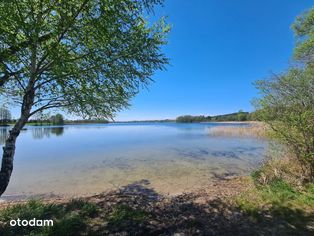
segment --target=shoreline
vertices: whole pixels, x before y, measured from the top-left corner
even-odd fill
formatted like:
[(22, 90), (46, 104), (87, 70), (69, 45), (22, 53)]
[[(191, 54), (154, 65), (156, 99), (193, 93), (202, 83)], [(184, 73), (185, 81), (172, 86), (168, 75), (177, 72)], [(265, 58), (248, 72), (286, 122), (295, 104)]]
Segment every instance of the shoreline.
[[(233, 195), (238, 193), (248, 186), (240, 186), (240, 183), (247, 182), (246, 180), (249, 178), (249, 174), (244, 176), (228, 176), (220, 178), (213, 179), (207, 186), (200, 187), (186, 191), (182, 191), (175, 193), (171, 193), (166, 194), (158, 192), (157, 193), (165, 198), (174, 198), (183, 195), (203, 192), (206, 193), (207, 197), (213, 198), (221, 196), (226, 193)], [(130, 186), (137, 185), (145, 186), (145, 188), (152, 189), (146, 182), (145, 180), (140, 180), (121, 187), (104, 191), (99, 193), (93, 194), (87, 194), (71, 196), (61, 195), (56, 194), (52, 193), (43, 194), (27, 195), (3, 195), (0, 200), (0, 209), (8, 205), (13, 205), (27, 202), (34, 199), (36, 200), (40, 200), (44, 202), (64, 202), (69, 201), (72, 199), (89, 199), (99, 195), (104, 195), (109, 194), (114, 192), (118, 192)], [(139, 192), (140, 195), (144, 193)]]
[(88, 194), (84, 194), (66, 195), (51, 193), (43, 193), (31, 195), (23, 194), (19, 194), (3, 195), (0, 199), (0, 209), (3, 204), (5, 205), (8, 203), (17, 203), (26, 202), (33, 199), (39, 199), (45, 201), (54, 201), (67, 200), (81, 198), (89, 198), (96, 195), (119, 191), (127, 186), (135, 184), (144, 184), (147, 188), (151, 188), (159, 194), (165, 197), (175, 197), (179, 196), (183, 194), (189, 194), (203, 190), (209, 189), (210, 187), (217, 186), (220, 184), (223, 184), (233, 182), (237, 182), (241, 180), (249, 178), (249, 175), (235, 175), (231, 176), (225, 175), (227, 176), (218, 176), (210, 181), (209, 183), (203, 186), (199, 186), (195, 188), (191, 188), (187, 190), (182, 190), (177, 192), (165, 193), (164, 192), (155, 190), (154, 186), (152, 186), (148, 183), (145, 182), (148, 180), (141, 180), (122, 186), (106, 190), (98, 193)]
[[(214, 181), (211, 185), (209, 185), (192, 192), (187, 192), (174, 196), (166, 196), (159, 194), (141, 182), (130, 184), (114, 191), (105, 192), (86, 197), (65, 199), (50, 199), (27, 201), (9, 202), (0, 204), (0, 212), (4, 213), (0, 221), (0, 233), (18, 229), (9, 226), (9, 220), (19, 215), (33, 219), (34, 216), (43, 217), (49, 216), (55, 223), (51, 230), (63, 233), (57, 235), (170, 235), (260, 235), (313, 235), (314, 229), (312, 218), (314, 207), (309, 205), (309, 209), (303, 210), (302, 205), (295, 208), (290, 205), (282, 205), (276, 201), (270, 204), (266, 200), (260, 208), (246, 208), (245, 199), (257, 190), (251, 177), (246, 176)], [(248, 204), (260, 204), (260, 195), (254, 195)], [(29, 228), (27, 232), (34, 230)], [(279, 206), (283, 208), (275, 208)]]

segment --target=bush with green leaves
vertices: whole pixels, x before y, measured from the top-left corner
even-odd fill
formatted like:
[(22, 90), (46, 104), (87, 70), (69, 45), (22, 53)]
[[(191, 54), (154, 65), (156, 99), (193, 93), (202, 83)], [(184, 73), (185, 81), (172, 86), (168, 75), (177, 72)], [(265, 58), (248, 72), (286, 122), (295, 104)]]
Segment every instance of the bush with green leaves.
[(272, 130), (272, 137), (286, 145), (295, 156), (297, 161), (301, 164), (303, 173), (309, 181), (314, 181), (314, 69), (313, 65), (314, 59), (313, 54), (314, 30), (314, 8), (297, 18), (296, 22), (293, 26), (297, 37), (297, 46), (295, 50), (295, 56), (298, 64), (290, 69), (286, 72), (278, 75), (274, 75), (269, 79), (257, 81), (255, 86), (260, 90), (261, 97), (255, 101), (257, 110), (256, 114), (259, 119), (269, 124)]

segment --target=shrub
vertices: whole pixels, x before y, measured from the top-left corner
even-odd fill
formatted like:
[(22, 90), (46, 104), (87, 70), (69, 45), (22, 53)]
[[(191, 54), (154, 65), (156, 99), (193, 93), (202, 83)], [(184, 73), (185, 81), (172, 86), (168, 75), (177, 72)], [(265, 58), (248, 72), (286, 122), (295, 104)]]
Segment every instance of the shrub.
[(294, 155), (296, 159), (302, 167), (302, 173), (306, 176), (309, 181), (314, 181), (314, 88), (314, 60), (313, 47), (314, 37), (313, 30), (314, 8), (311, 8), (309, 11), (297, 18), (292, 27), (293, 27), (297, 41), (296, 47), (294, 53), (295, 58), (299, 64), (291, 68), (286, 72), (279, 75), (274, 75), (270, 78), (266, 80), (261, 80), (256, 82), (256, 86), (259, 90), (262, 96), (255, 103), (257, 110), (256, 114), (259, 119), (268, 123), (273, 131), (272, 136), (287, 146)]
[(279, 76), (275, 76), (267, 80), (258, 81), (256, 84), (262, 94), (262, 98), (258, 99), (256, 104), (258, 109), (258, 117), (269, 125), (272, 130), (272, 137), (286, 145), (293, 154), (302, 167), (302, 172), (310, 181), (314, 181), (314, 96), (314, 79), (313, 81), (314, 71), (310, 69), (306, 70), (296, 69), (292, 69), (285, 74)]

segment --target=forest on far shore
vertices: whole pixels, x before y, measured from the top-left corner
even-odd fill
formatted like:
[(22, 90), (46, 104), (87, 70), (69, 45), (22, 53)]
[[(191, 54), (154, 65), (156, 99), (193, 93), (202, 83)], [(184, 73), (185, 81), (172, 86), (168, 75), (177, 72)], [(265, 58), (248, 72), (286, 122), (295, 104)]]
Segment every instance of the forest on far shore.
[(183, 123), (201, 122), (220, 121), (250, 121), (255, 120), (254, 115), (254, 113), (239, 111), (239, 112), (221, 115), (211, 116), (206, 116), (202, 115), (198, 116), (186, 115), (180, 116), (176, 118), (176, 122)]

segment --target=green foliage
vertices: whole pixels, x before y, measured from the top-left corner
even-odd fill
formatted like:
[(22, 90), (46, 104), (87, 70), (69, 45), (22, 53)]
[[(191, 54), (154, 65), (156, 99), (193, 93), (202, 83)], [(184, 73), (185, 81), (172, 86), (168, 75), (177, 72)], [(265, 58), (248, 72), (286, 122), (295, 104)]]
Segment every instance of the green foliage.
[(83, 120), (68, 120), (67, 119), (66, 124), (104, 124), (109, 123), (109, 121), (105, 119), (87, 119)]
[(147, 12), (151, 12), (156, 4), (160, 4), (162, 0), (83, 0), (56, 1), (44, 0), (21, 0), (19, 1), (0, 1), (0, 18), (1, 22), (0, 33), (0, 59), (0, 85), (2, 95), (15, 102), (29, 102), (31, 97), (35, 96), (30, 116), (39, 111), (56, 107), (80, 116), (111, 118), (118, 111), (127, 106), (130, 98), (137, 94), (140, 88), (149, 84), (153, 73), (157, 70), (163, 69), (168, 60), (161, 51), (161, 46), (167, 43), (165, 37), (170, 29), (163, 18), (153, 24), (146, 22)]
[(34, 227), (29, 226), (27, 227), (11, 227), (8, 222), (13, 219), (18, 220), (16, 219), (30, 220), (34, 218), (39, 219), (53, 219), (56, 217), (62, 217), (62, 207), (52, 204), (48, 204), (46, 205), (38, 201), (32, 200), (25, 204), (19, 204), (12, 207), (1, 210), (0, 215), (0, 221), (7, 223), (7, 224), (4, 228), (0, 228), (0, 235), (25, 235), (30, 232), (34, 233), (38, 233), (41, 231), (46, 231), (46, 228)]
[(204, 115), (198, 116), (194, 116), (188, 115), (180, 116), (176, 118), (176, 122), (183, 123), (201, 122), (220, 121), (244, 121), (251, 120), (252, 118), (250, 113), (246, 112), (240, 111), (236, 113), (227, 114), (223, 115), (212, 116), (202, 116)]
[(295, 33), (297, 40), (297, 45), (295, 49), (294, 55), (296, 59), (300, 60), (306, 63), (312, 64), (314, 60), (314, 49), (313, 51), (314, 45), (314, 8), (311, 8), (311, 9), (307, 11), (296, 19), (295, 23), (292, 26), (293, 29)]
[(1, 211), (1, 213), (0, 217), (1, 221), (8, 221), (11, 219), (17, 219), (17, 218), (29, 220), (33, 218), (44, 219), (47, 217), (51, 217), (53, 215), (58, 214), (61, 208), (60, 207), (53, 204), (48, 204), (46, 205), (38, 201), (32, 200), (25, 204), (26, 205), (20, 204), (14, 205), (14, 206)]
[(274, 208), (279, 205), (290, 206), (295, 207), (301, 209), (305, 209), (314, 205), (314, 201), (313, 184), (310, 184), (300, 190), (297, 190), (283, 180), (277, 180), (267, 185), (258, 187), (258, 191), (263, 201), (270, 203)]
[(64, 217), (59, 221), (52, 227), (48, 228), (50, 229), (45, 231), (46, 235), (53, 236), (65, 235), (70, 236), (76, 236), (76, 235), (87, 227), (85, 222), (83, 220), (80, 215), (76, 214), (71, 214), (73, 215), (68, 215)]
[(62, 115), (58, 113), (58, 114), (55, 115), (50, 118), (51, 121), (53, 125), (63, 125), (64, 123), (64, 119)]
[[(300, 235), (308, 233), (307, 228), (314, 220), (313, 215), (314, 197), (313, 184), (304, 184), (304, 179), (314, 181), (314, 78), (313, 56), (314, 36), (314, 9), (312, 9), (298, 18), (293, 26), (298, 40), (295, 52), (295, 58), (302, 62), (300, 67), (291, 67), (286, 72), (279, 75), (274, 75), (269, 79), (257, 81), (255, 86), (260, 90), (261, 97), (254, 102), (257, 110), (254, 115), (256, 119), (266, 122), (272, 130), (271, 137), (288, 149), (288, 152), (278, 158), (272, 155), (271, 159), (267, 160), (261, 168), (251, 174), (256, 186), (239, 196), (236, 201), (239, 207), (245, 212), (254, 218), (260, 221), (265, 221), (265, 215), (280, 219), (287, 222), (299, 231)], [(285, 232), (285, 234), (291, 234), (291, 232)]]
[(212, 119), (212, 121), (245, 121), (250, 120), (250, 113), (246, 112), (240, 111), (236, 113), (233, 113), (222, 115), (213, 116)]
[(183, 115), (185, 116), (180, 116), (176, 118), (176, 122), (183, 123), (201, 122), (211, 121), (211, 117), (210, 116), (204, 117), (206, 116), (199, 116)]
[(0, 96), (11, 102), (18, 104), (21, 108), (21, 114), (10, 133), (10, 137), (4, 148), (3, 156), (6, 161), (2, 162), (1, 170), (0, 195), (6, 190), (12, 174), (15, 143), (20, 132), (30, 117), (47, 109), (58, 109), (81, 117), (109, 119), (113, 118), (117, 112), (129, 106), (129, 100), (137, 94), (141, 88), (148, 86), (155, 71), (163, 69), (169, 61), (162, 52), (162, 46), (167, 43), (166, 36), (170, 29), (163, 18), (153, 24), (146, 20), (155, 5), (160, 4), (162, 0), (72, 0), (62, 1), (40, 0), (28, 0), (10, 1), (0, 1)]
[(258, 100), (257, 106), (259, 119), (268, 123), (272, 129), (274, 138), (287, 145), (304, 167), (306, 175), (313, 180), (314, 176), (314, 92), (313, 94), (314, 88), (313, 71), (309, 69), (292, 69), (288, 72), (280, 76), (275, 76), (268, 80), (258, 81), (256, 84), (262, 95), (262, 98)]
[(279, 75), (274, 75), (269, 79), (257, 81), (255, 86), (260, 90), (261, 97), (254, 102), (257, 109), (256, 116), (261, 120), (269, 124), (273, 131), (272, 137), (278, 140), (287, 146), (294, 154), (297, 159), (303, 166), (303, 173), (310, 181), (314, 181), (314, 89), (314, 69), (313, 65), (314, 59), (313, 55), (314, 29), (314, 8), (307, 13), (298, 18), (293, 26), (299, 41), (295, 51), (297, 58), (306, 58), (305, 63), (298, 67), (292, 67), (286, 72)]
[(31, 117), (33, 118), (28, 120), (28, 125), (40, 126), (45, 125), (50, 125), (52, 124), (50, 118), (50, 114), (46, 113), (42, 112), (44, 111), (40, 111), (38, 112), (33, 116)]
[(238, 122), (239, 121), (244, 121), (248, 120), (248, 118), (249, 114), (244, 112), (241, 110), (240, 110), (237, 115)]
[(271, 203), (276, 203), (280, 204), (286, 201), (292, 200), (296, 199), (299, 195), (299, 193), (295, 191), (294, 190), (289, 184), (281, 180), (277, 180), (270, 183), (270, 184), (263, 187), (261, 192), (264, 199), (269, 199), (273, 202)]
[(265, 215), (288, 222), (303, 231), (306, 225), (313, 221), (313, 216), (307, 214), (307, 211), (312, 212), (313, 210), (314, 200), (313, 183), (300, 190), (296, 190), (290, 185), (284, 181), (278, 179), (269, 184), (264, 185), (260, 185), (247, 191), (236, 197), (236, 203), (240, 209), (246, 213), (254, 219), (261, 221), (266, 220)]
[(147, 218), (147, 213), (143, 211), (137, 210), (135, 210), (130, 207), (126, 205), (117, 205), (109, 217), (109, 224), (116, 226), (119, 226), (124, 224), (125, 222), (130, 221), (137, 223), (142, 222)]
[[(40, 201), (32, 200), (25, 204), (19, 204), (0, 210), (0, 221), (6, 223), (4, 226), (0, 226), (0, 235), (47, 235), (51, 236), (68, 235), (78, 235), (87, 228), (88, 220), (92, 217), (96, 217), (98, 212), (98, 207), (93, 203), (84, 200), (74, 199), (65, 204), (45, 204)], [(53, 226), (47, 227), (11, 227), (8, 222), (13, 219), (19, 219), (30, 220), (34, 218), (39, 219), (52, 219), (54, 222)]]
[(91, 203), (85, 200), (79, 199), (73, 199), (66, 205), (65, 210), (66, 212), (77, 211), (75, 210), (80, 210), (82, 215), (91, 217), (96, 215), (97, 213), (97, 206), (93, 203)]

